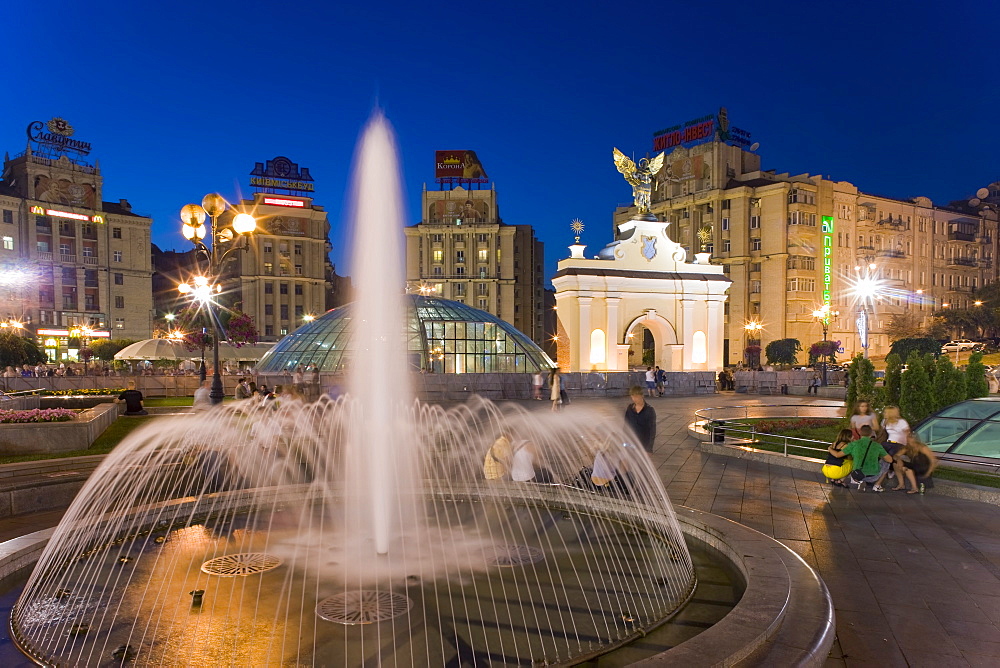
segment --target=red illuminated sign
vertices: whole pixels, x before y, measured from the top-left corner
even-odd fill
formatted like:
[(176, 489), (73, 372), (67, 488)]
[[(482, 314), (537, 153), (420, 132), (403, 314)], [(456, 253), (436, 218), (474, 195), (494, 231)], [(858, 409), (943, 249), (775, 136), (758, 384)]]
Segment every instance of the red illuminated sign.
[(305, 201), (291, 199), (271, 197), (264, 197), (262, 200), (264, 204), (287, 207), (301, 208), (305, 207)]

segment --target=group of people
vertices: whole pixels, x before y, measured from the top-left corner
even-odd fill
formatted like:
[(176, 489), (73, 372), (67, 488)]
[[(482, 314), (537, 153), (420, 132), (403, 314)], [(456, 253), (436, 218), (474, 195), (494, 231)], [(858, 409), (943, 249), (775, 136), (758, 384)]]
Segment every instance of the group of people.
[(19, 367), (11, 366), (7, 366), (3, 372), (1, 377), (8, 378), (14, 378), (18, 377), (27, 378), (58, 377), (84, 375), (83, 369), (76, 369), (71, 365), (67, 366), (64, 362), (56, 366), (50, 366), (42, 364), (32, 366), (25, 364)]
[[(544, 464), (544, 457), (535, 443), (527, 439), (519, 438), (506, 431), (501, 433), (487, 451), (483, 464), (483, 475), (488, 480), (508, 480), (516, 482), (550, 483), (554, 481), (553, 472)], [(588, 487), (625, 494), (630, 487), (627, 460), (625, 453), (632, 445), (628, 436), (623, 439), (605, 442), (594, 454), (592, 466), (585, 467), (578, 477)], [(656, 414), (654, 408), (646, 402), (643, 387), (635, 386), (630, 389), (630, 402), (624, 411), (624, 424), (644, 449), (651, 453), (655, 447), (656, 429)], [(553, 396), (557, 396), (559, 379), (557, 370), (550, 381), (555, 389)]]
[(822, 471), (832, 485), (848, 488), (852, 482), (860, 489), (871, 483), (873, 492), (883, 492), (886, 479), (895, 479), (895, 484), (890, 490), (914, 494), (923, 491), (926, 480), (930, 478), (939, 462), (932, 450), (914, 433), (896, 406), (886, 406), (881, 421), (868, 402), (862, 400), (857, 403), (848, 428), (842, 429), (834, 443), (828, 449), (828, 457)]
[(663, 397), (666, 383), (666, 372), (658, 366), (648, 366), (645, 373), (646, 390), (649, 396), (654, 396)]
[(735, 378), (731, 369), (726, 368), (719, 371), (717, 376), (718, 384), (718, 389), (721, 391), (735, 391)]

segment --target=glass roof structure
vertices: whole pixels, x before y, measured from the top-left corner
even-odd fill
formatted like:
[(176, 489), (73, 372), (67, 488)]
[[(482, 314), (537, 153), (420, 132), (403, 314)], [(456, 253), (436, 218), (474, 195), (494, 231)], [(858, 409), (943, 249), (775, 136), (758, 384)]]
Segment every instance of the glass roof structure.
[[(526, 336), (511, 325), (489, 313), (458, 302), (431, 297), (408, 295), (406, 335), (409, 362), (412, 368), (437, 373), (533, 373), (539, 370), (547, 370), (555, 365), (545, 352)], [(292, 370), (299, 365), (316, 365), (321, 372), (342, 372), (350, 365), (354, 350), (351, 326), (351, 304), (328, 312), (284, 337), (257, 364), (257, 373), (278, 373)]]
[(974, 458), (1000, 459), (1000, 397), (987, 397), (964, 401), (945, 408), (923, 421), (914, 430), (928, 445), (933, 451)]

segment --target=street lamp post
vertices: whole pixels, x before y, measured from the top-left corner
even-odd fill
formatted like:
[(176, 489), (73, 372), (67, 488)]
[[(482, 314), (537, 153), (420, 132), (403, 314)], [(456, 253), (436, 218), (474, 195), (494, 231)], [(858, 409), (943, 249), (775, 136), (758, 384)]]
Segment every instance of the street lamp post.
[[(256, 229), (256, 221), (250, 214), (240, 213), (235, 215), (230, 226), (220, 229), (217, 220), (226, 210), (228, 205), (223, 197), (216, 193), (210, 193), (203, 198), (201, 205), (189, 204), (182, 207), (180, 214), (183, 223), (182, 232), (209, 261), (208, 274), (193, 277), (190, 282), (181, 283), (177, 289), (183, 294), (188, 294), (208, 310), (213, 325), (213, 374), (210, 398), (212, 405), (221, 403), (225, 395), (220, 372), (219, 343), (221, 332), (215, 299), (222, 289), (219, 283), (224, 262), (235, 252), (248, 249), (247, 239)], [(211, 248), (203, 242), (208, 232), (205, 225), (206, 217), (211, 217)], [(230, 244), (228, 248), (220, 253), (219, 244)]]
[(830, 304), (824, 304), (821, 308), (814, 310), (812, 314), (822, 325), (823, 336), (823, 340), (822, 371), (822, 386), (828, 386), (828, 356), (826, 353), (827, 349), (828, 333), (830, 318), (839, 316), (839, 311), (831, 311)]
[(762, 329), (762, 324), (756, 321), (752, 321), (745, 324), (744, 328), (747, 334), (747, 348), (755, 346), (758, 350), (754, 353), (747, 353), (747, 362), (751, 369), (755, 369), (759, 366), (760, 344), (760, 333)]

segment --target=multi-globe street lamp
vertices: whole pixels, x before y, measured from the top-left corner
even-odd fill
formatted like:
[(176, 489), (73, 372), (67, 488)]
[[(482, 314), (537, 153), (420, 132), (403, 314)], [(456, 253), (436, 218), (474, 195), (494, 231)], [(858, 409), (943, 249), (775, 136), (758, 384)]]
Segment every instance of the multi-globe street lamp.
[(828, 363), (827, 346), (829, 326), (831, 317), (839, 317), (839, 311), (831, 310), (830, 304), (824, 303), (820, 308), (813, 311), (812, 316), (822, 324), (823, 339), (822, 372), (822, 386), (828, 386)]
[[(213, 374), (210, 398), (212, 404), (221, 404), (225, 395), (220, 372), (219, 345), (221, 330), (217, 310), (216, 298), (222, 290), (220, 279), (224, 262), (234, 253), (248, 248), (247, 238), (257, 229), (254, 217), (246, 213), (237, 213), (229, 224), (220, 228), (218, 220), (229, 206), (223, 197), (216, 193), (210, 193), (203, 198), (201, 205), (189, 204), (181, 208), (182, 233), (209, 262), (208, 273), (192, 277), (189, 281), (178, 284), (178, 292), (189, 297), (201, 307), (207, 309), (213, 328)], [(206, 245), (203, 240), (211, 234), (211, 246)], [(205, 227), (206, 218), (211, 218), (211, 230)]]
[(752, 369), (756, 369), (760, 364), (760, 338), (762, 327), (761, 323), (757, 321), (750, 321), (744, 325), (747, 337), (747, 349), (755, 348), (754, 352), (747, 352), (747, 360), (748, 366)]

